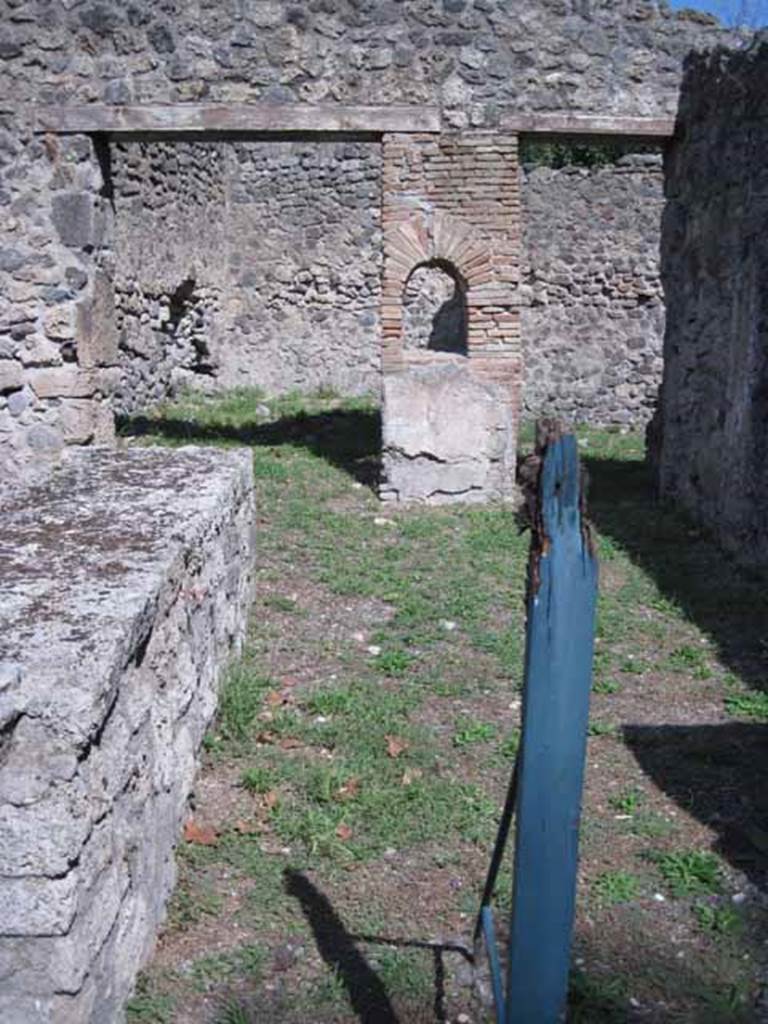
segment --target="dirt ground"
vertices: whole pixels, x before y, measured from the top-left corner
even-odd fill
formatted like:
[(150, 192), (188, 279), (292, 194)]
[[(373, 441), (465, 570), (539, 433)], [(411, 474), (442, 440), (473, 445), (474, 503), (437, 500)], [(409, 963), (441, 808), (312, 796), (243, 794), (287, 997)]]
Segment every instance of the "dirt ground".
[[(290, 398), (274, 403), (269, 421), (255, 417), (256, 396), (240, 392), (215, 402), (189, 401), (127, 426), (131, 442), (249, 444), (254, 450), (259, 545), (256, 600), (247, 650), (223, 683), (219, 717), (209, 733), (189, 824), (178, 852), (179, 880), (166, 927), (129, 1008), (129, 1021), (187, 1024), (350, 1022), (478, 1024), (491, 1019), (483, 970), (473, 970), (469, 949), (480, 893), (519, 735), (527, 545), (509, 508), (389, 509), (374, 497), (379, 431), (377, 411), (363, 402)], [(737, 570), (694, 526), (653, 502), (639, 437), (580, 430), (581, 451), (589, 467), (601, 576), (569, 1017), (571, 1021), (726, 1022), (768, 1020), (764, 992), (766, 973), (768, 622), (765, 582)], [(511, 865), (506, 866), (495, 897), (501, 937), (510, 905)]]

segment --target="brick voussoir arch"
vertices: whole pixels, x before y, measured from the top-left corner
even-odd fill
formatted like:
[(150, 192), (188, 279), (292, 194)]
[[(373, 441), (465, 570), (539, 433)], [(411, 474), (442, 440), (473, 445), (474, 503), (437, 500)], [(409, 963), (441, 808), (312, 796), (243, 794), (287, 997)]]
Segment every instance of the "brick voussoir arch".
[(423, 216), (389, 226), (385, 231), (385, 282), (402, 290), (415, 270), (426, 265), (440, 266), (451, 269), (470, 289), (491, 279), (493, 263), (490, 247), (478, 236), (475, 228), (458, 218), (438, 211), (425, 223)]

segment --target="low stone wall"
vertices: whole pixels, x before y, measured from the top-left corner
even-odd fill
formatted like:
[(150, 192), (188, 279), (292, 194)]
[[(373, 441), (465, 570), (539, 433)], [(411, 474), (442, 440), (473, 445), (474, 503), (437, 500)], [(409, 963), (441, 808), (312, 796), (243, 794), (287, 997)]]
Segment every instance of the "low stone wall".
[(179, 450), (75, 451), (47, 484), (17, 494), (4, 509), (0, 554), (0, 865), (0, 1019), (5, 1024), (114, 1024), (122, 1019), (122, 1007), (151, 948), (175, 877), (173, 852), (183, 821), (200, 743), (214, 711), (221, 666), (242, 641), (251, 594), (253, 542), (252, 473), (249, 454), (188, 448)]
[(575, 422), (644, 426), (654, 411), (662, 370), (662, 349), (665, 317), (659, 265), (663, 185), (662, 153), (628, 153), (608, 165), (590, 168), (568, 166), (559, 168), (522, 166), (523, 247), (521, 328), (524, 368), (523, 408), (528, 417), (559, 414)]
[(739, 54), (720, 50), (689, 60), (682, 91), (678, 133), (668, 156), (662, 251), (663, 277), (668, 308), (660, 409), (649, 438), (661, 494), (680, 503), (700, 522), (713, 530), (721, 543), (749, 566), (768, 566), (768, 255), (768, 120), (765, 116), (765, 98), (768, 93), (768, 40)]

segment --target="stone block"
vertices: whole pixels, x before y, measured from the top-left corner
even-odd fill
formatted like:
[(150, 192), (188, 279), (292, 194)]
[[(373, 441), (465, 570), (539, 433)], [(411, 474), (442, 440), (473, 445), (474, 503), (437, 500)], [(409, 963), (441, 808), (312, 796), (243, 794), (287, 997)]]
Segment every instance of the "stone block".
[(80, 398), (93, 396), (97, 391), (99, 384), (99, 378), (96, 372), (81, 369), (74, 364), (58, 367), (31, 368), (28, 372), (28, 381), (38, 398)]
[(46, 336), (56, 341), (69, 341), (74, 335), (74, 331), (72, 311), (69, 305), (58, 305), (46, 311), (43, 320), (44, 328)]
[(110, 276), (101, 270), (97, 270), (94, 275), (91, 295), (79, 303), (77, 309), (77, 350), (79, 364), (86, 368), (98, 366), (115, 366), (118, 361), (118, 341), (116, 318), (114, 286)]
[(68, 932), (76, 911), (77, 895), (77, 876), (75, 871), (71, 871), (62, 878), (0, 878), (0, 918), (4, 935), (14, 937), (63, 935)]
[(86, 444), (93, 440), (97, 429), (97, 411), (100, 403), (92, 399), (72, 399), (67, 402), (60, 411), (59, 422), (63, 435), (66, 444)]
[(42, 423), (38, 423), (29, 428), (26, 434), (26, 442), (30, 450), (37, 455), (44, 456), (57, 455), (63, 447), (63, 439), (61, 432), (52, 427)]
[(174, 878), (173, 853), (182, 826), (202, 736), (214, 711), (220, 670), (243, 639), (252, 592), (253, 523), (251, 454), (247, 452), (136, 450), (116, 452), (73, 448), (57, 474), (35, 490), (15, 492), (4, 507), (3, 544), (8, 553), (0, 612), (0, 723), (5, 726), (0, 782), (0, 1018), (4, 1023), (97, 1024), (122, 1020), (124, 1002), (152, 946)]
[(0, 360), (0, 394), (5, 394), (20, 390), (23, 385), (23, 371), (20, 363), (10, 360)]
[(51, 214), (54, 226), (63, 244), (74, 249), (88, 248), (94, 244), (94, 200), (90, 194), (77, 192), (64, 192), (53, 195)]
[(389, 500), (431, 502), (478, 501), (511, 496), (514, 490), (515, 447), (517, 410), (513, 406), (508, 392), (492, 383), (477, 380), (472, 373), (467, 359), (454, 362), (440, 362), (406, 366), (402, 371), (384, 375), (383, 456), (385, 482), (381, 494)]

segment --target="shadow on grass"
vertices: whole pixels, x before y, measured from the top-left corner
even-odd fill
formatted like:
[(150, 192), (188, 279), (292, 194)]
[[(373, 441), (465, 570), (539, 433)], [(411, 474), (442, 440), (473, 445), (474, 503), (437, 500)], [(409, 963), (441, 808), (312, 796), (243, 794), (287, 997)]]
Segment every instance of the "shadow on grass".
[(432, 955), (434, 974), (433, 1020), (438, 1023), (446, 1021), (444, 953), (456, 953), (471, 963), (472, 957), (468, 948), (458, 943), (443, 943), (388, 936), (361, 935), (348, 933), (326, 896), (301, 872), (286, 868), (284, 872), (284, 884), (287, 893), (297, 899), (314, 935), (318, 950), (326, 964), (334, 969), (343, 982), (354, 1010), (363, 1022), (374, 1024), (397, 1024), (398, 1020), (382, 982), (356, 948), (356, 943), (385, 946), (390, 948), (429, 951)]
[[(318, 950), (326, 964), (336, 972), (344, 986), (355, 1014), (362, 1024), (412, 1024), (420, 1021), (447, 1022), (444, 956), (448, 953), (458, 954), (471, 964), (472, 956), (467, 947), (459, 943), (434, 943), (388, 936), (357, 935), (349, 933), (326, 896), (301, 872), (285, 869), (284, 883), (287, 893), (297, 899), (312, 930)], [(607, 950), (609, 962), (622, 965), (621, 975), (618, 979), (603, 971), (602, 975), (588, 975), (579, 970), (573, 972), (570, 981), (567, 1020), (573, 1024), (623, 1024), (627, 1021), (628, 979), (646, 975), (657, 988), (662, 978), (667, 996), (693, 997), (715, 1008), (724, 996), (715, 986), (658, 949), (643, 945), (635, 950), (632, 940), (627, 949), (624, 944), (633, 937), (619, 931), (595, 948), (577, 941), (578, 951), (585, 954), (590, 961), (605, 964)], [(431, 1012), (424, 1009), (406, 1017), (398, 1016), (380, 979), (356, 947), (356, 943), (431, 951), (434, 965), (434, 1000)], [(747, 1021), (739, 1006), (729, 1007), (721, 1005), (713, 1014), (700, 1019), (721, 1024)]]
[(378, 486), (380, 476), (381, 418), (379, 410), (349, 410), (338, 409), (314, 414), (300, 413), (264, 423), (252, 422), (237, 426), (216, 423), (208, 424), (194, 420), (148, 416), (117, 417), (117, 430), (123, 436), (158, 435), (168, 440), (192, 444), (220, 443), (239, 444), (251, 447), (277, 447), (285, 445), (304, 448), (346, 472), (359, 482), (374, 489)]
[(768, 586), (766, 580), (739, 567), (699, 529), (678, 512), (661, 505), (654, 500), (649, 471), (643, 463), (593, 458), (587, 460), (590, 476), (590, 515), (600, 531), (625, 550), (629, 557), (655, 580), (662, 594), (711, 639), (721, 660), (751, 688), (768, 691)]
[(720, 725), (676, 726), (626, 726), (623, 731), (624, 739), (645, 773), (681, 806), (714, 829), (718, 835), (713, 848), (738, 869), (744, 872), (755, 885), (765, 889), (768, 855), (768, 726), (734, 722)]
[[(589, 460), (591, 516), (597, 527), (655, 580), (662, 594), (709, 637), (722, 662), (752, 690), (768, 692), (768, 603), (765, 580), (740, 568), (700, 530), (679, 513), (658, 504), (653, 497), (650, 475), (644, 463), (594, 459)], [(768, 820), (768, 726), (741, 723), (706, 726), (626, 726), (623, 736), (644, 771), (681, 806), (718, 832), (715, 849), (764, 889), (768, 875), (768, 835), (763, 831)]]
[(327, 897), (316, 888), (303, 873), (287, 868), (284, 872), (284, 886), (287, 893), (298, 901), (305, 917), (312, 930), (319, 953), (326, 964), (334, 970), (346, 989), (351, 1006), (360, 1020), (374, 1024), (398, 1024), (398, 1019), (381, 980), (359, 951)]

